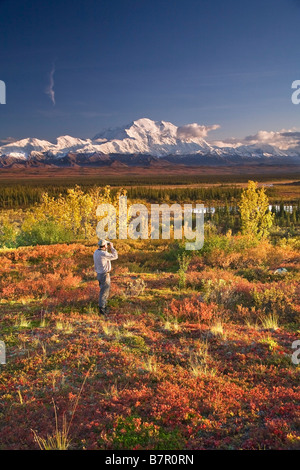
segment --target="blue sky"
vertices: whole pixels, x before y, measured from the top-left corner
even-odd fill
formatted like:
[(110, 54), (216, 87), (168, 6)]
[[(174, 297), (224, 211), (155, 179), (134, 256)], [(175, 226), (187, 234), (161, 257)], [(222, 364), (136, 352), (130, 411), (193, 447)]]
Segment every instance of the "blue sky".
[[(143, 117), (168, 121), (181, 125), (195, 122), (205, 125), (219, 124), (221, 128), (209, 134), (209, 139), (221, 139), (227, 137), (243, 137), (260, 131), (300, 128), (300, 107), (291, 103), (291, 83), (300, 78), (300, 0), (217, 0), (80, 0), (50, 1), (0, 0), (0, 79), (5, 81), (7, 89), (7, 105), (0, 105), (0, 139), (34, 137), (51, 140), (58, 136), (67, 134), (78, 137), (92, 137), (103, 128), (119, 126)], [(54, 76), (51, 88), (51, 70)]]

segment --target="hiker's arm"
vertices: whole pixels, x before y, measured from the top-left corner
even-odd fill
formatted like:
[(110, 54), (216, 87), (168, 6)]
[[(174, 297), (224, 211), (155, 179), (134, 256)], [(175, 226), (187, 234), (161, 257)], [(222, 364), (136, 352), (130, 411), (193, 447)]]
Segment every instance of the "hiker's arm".
[(111, 253), (106, 252), (106, 257), (111, 260), (115, 260), (118, 259), (118, 254), (116, 249), (114, 248), (112, 243), (110, 244), (111, 252)]

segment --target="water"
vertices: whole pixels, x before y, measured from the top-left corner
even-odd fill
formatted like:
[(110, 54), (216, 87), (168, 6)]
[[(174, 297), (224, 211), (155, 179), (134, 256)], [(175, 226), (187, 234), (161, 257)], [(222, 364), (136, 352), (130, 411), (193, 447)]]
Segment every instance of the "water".
[[(283, 208), (284, 212), (287, 212), (291, 214), (297, 209), (297, 205), (284, 205)], [(212, 206), (208, 206), (203, 209), (204, 214), (214, 214), (216, 211), (216, 207)], [(269, 211), (275, 211), (273, 212), (279, 213), (281, 209), (281, 205), (269, 205)], [(228, 208), (230, 212), (236, 212), (238, 211), (238, 207), (236, 206), (229, 206)], [(202, 209), (197, 209), (195, 208), (191, 210), (194, 213), (202, 213)], [(218, 206), (218, 209), (225, 209), (225, 206)]]

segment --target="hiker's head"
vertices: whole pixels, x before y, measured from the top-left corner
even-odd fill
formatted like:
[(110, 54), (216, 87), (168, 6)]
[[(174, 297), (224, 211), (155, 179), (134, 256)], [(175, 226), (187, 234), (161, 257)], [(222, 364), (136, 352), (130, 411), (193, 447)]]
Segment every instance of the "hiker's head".
[(98, 241), (98, 245), (99, 249), (104, 250), (108, 249), (107, 248), (108, 243), (105, 239), (101, 239)]

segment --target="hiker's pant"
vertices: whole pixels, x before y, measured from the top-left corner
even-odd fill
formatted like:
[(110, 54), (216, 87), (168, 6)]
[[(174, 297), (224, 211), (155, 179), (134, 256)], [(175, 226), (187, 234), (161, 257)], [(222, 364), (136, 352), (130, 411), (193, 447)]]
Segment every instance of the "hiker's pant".
[(110, 273), (106, 273), (102, 274), (97, 274), (97, 279), (99, 282), (100, 289), (99, 300), (99, 307), (101, 308), (105, 308), (108, 298), (110, 290)]

